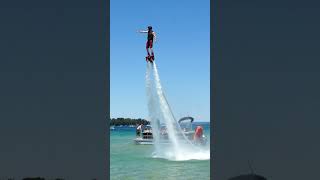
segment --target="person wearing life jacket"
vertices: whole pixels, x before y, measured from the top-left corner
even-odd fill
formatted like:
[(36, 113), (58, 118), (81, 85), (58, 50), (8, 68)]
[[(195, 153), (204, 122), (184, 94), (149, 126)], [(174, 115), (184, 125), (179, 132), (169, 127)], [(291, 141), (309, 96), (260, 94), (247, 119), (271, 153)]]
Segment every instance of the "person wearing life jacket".
[(195, 129), (194, 137), (194, 141), (198, 142), (196, 141), (200, 142), (199, 141), (201, 142), (203, 134), (203, 130), (202, 126), (197, 126)]
[(146, 59), (148, 60), (152, 60), (153, 62), (154, 58), (154, 53), (152, 47), (153, 49), (153, 42), (157, 41), (156, 40), (156, 33), (152, 30), (152, 26), (148, 26), (148, 30), (141, 30), (138, 32), (142, 33), (146, 33), (148, 34), (147, 39), (146, 45), (147, 55)]

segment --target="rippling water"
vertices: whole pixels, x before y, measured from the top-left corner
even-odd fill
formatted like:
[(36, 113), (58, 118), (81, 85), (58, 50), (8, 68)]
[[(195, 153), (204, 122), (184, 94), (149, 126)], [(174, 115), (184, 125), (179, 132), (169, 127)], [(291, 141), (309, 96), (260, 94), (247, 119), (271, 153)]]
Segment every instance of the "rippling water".
[[(191, 180), (195, 179), (200, 180), (205, 180), (210, 179), (210, 160), (200, 160), (178, 161), (171, 161), (164, 159), (153, 158), (152, 155), (153, 149), (153, 145), (136, 145), (132, 142), (135, 137), (135, 129), (122, 127), (110, 132), (110, 178), (113, 180), (131, 180), (140, 179), (138, 180), (150, 179), (183, 180)], [(205, 126), (204, 127), (205, 133), (209, 138), (209, 123), (206, 123), (201, 125)], [(210, 142), (210, 139), (207, 140)]]

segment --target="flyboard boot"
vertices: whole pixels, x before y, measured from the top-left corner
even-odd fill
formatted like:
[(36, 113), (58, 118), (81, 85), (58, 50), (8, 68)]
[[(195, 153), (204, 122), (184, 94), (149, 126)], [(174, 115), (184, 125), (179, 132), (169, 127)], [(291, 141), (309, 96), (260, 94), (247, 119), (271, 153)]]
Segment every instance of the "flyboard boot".
[(154, 59), (154, 55), (153, 53), (151, 57), (150, 55), (150, 58), (153, 62), (155, 58)]
[(148, 61), (152, 63), (153, 62), (152, 57), (153, 56), (148, 55), (147, 57), (146, 55), (146, 59), (147, 63)]

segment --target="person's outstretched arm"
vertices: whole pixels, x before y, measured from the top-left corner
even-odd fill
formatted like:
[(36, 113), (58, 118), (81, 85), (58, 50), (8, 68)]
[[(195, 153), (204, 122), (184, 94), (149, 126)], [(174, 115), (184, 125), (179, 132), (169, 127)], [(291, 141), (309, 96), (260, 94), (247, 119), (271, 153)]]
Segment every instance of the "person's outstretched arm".
[(146, 30), (140, 30), (137, 32), (142, 33), (148, 33), (148, 31)]

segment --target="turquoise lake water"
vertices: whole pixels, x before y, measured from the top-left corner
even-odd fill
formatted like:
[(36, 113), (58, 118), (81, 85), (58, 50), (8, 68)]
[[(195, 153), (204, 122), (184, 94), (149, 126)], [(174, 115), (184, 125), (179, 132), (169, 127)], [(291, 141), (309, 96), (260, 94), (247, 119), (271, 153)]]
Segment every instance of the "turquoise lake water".
[[(151, 145), (135, 145), (133, 141), (135, 137), (135, 128), (116, 128), (116, 130), (110, 132), (110, 179), (115, 180), (152, 180), (164, 179), (169, 180), (210, 180), (210, 160), (200, 160), (178, 161), (172, 161), (164, 159), (152, 158), (153, 146)], [(209, 124), (207, 122), (204, 126), (205, 133), (207, 137), (210, 137)], [(207, 142), (211, 142), (209, 138)]]

